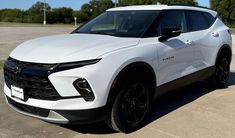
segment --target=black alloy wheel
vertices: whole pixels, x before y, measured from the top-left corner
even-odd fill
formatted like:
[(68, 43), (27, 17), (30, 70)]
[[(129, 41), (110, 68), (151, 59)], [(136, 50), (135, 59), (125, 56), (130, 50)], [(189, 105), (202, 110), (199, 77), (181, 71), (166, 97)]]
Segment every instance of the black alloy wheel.
[(120, 132), (129, 133), (134, 131), (140, 127), (140, 125), (143, 121), (148, 111), (150, 103), (149, 88), (149, 83), (142, 80), (130, 80), (126, 82), (119, 86), (119, 93), (116, 98), (113, 105), (110, 118), (109, 119), (109, 120), (105, 122), (113, 129)]
[(149, 96), (147, 90), (143, 84), (139, 83), (135, 83), (131, 85), (130, 85), (122, 95), (121, 97), (122, 97), (119, 105), (120, 115), (122, 122), (123, 123), (130, 126), (134, 126), (140, 123), (143, 119), (146, 114), (149, 104)]

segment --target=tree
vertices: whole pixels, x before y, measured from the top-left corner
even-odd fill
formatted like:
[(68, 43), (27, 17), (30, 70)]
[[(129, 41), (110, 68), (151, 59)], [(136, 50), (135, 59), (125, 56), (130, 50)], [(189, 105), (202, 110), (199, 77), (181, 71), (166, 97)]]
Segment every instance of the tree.
[[(42, 13), (44, 9), (44, 3), (42, 2), (38, 2), (40, 1), (37, 2), (31, 6), (28, 10), (30, 13), (37, 14)], [(45, 3), (45, 7), (48, 12), (49, 10), (50, 12), (51, 8), (48, 3)]]
[(90, 2), (83, 5), (82, 4), (81, 10), (75, 13), (74, 15), (78, 18), (78, 22), (85, 22), (94, 17), (105, 11), (105, 10), (113, 7), (114, 6), (114, 2), (113, 4), (112, 0), (91, 0)]
[(210, 3), (211, 3), (211, 7), (213, 10), (218, 11), (218, 12), (223, 20), (227, 23), (231, 25), (234, 24), (235, 20), (235, 1), (233, 0), (211, 0)]
[(2, 22), (22, 22), (24, 14), (25, 13), (21, 10), (17, 9), (4, 9), (2, 10), (1, 11), (0, 18)]
[(89, 2), (91, 6), (92, 10), (92, 17), (94, 17), (100, 14), (106, 10), (113, 7), (114, 6), (114, 2), (113, 4), (112, 0), (93, 0)]
[(88, 21), (91, 17), (92, 15), (92, 8), (90, 4), (86, 3), (87, 4), (82, 5), (81, 10), (75, 15), (77, 18), (78, 22), (80, 22), (80, 23)]
[[(43, 22), (43, 17), (44, 3), (40, 2), (37, 2), (29, 8), (26, 12), (28, 16), (28, 20), (31, 20), (32, 23), (39, 23)], [(51, 6), (50, 8), (49, 4), (46, 3), (45, 6), (46, 10), (49, 11), (51, 10)]]
[(51, 23), (63, 23), (68, 24), (72, 22), (73, 18), (73, 10), (70, 8), (63, 7), (59, 8), (52, 9), (52, 11), (48, 13), (51, 13), (49, 14), (48, 15), (48, 22)]

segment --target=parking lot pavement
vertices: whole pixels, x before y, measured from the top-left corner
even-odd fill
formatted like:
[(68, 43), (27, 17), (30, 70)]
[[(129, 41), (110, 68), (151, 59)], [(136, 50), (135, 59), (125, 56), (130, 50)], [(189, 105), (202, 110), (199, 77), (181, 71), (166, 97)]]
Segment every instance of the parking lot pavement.
[(30, 39), (36, 38), (42, 36), (58, 34), (60, 34), (69, 33), (76, 28), (72, 27), (32, 27), (0, 27), (0, 60), (5, 60), (8, 56), (11, 51), (18, 45), (23, 42)]
[[(55, 138), (66, 138), (95, 137), (148, 137), (181, 138), (196, 138), (201, 137), (212, 138), (217, 137), (230, 138), (235, 136), (235, 61), (234, 59), (231, 65), (231, 73), (228, 88), (216, 90), (210, 88), (206, 82), (202, 82), (196, 83), (182, 89), (173, 91), (155, 102), (151, 111), (147, 118), (143, 127), (134, 133), (128, 134), (116, 133), (108, 128), (102, 123), (100, 123), (89, 125), (61, 126), (52, 124), (19, 114), (8, 107), (5, 102), (3, 92), (0, 95), (0, 138)], [(29, 39), (44, 35), (66, 33), (70, 32), (73, 28), (39, 28), (35, 27), (27, 28), (0, 28), (0, 59), (5, 59), (11, 50), (18, 44), (27, 39)], [(3, 74), (1, 69), (0, 74), (0, 90), (3, 91)], [(3, 29), (5, 32), (1, 33)], [(235, 55), (232, 57), (235, 59)]]

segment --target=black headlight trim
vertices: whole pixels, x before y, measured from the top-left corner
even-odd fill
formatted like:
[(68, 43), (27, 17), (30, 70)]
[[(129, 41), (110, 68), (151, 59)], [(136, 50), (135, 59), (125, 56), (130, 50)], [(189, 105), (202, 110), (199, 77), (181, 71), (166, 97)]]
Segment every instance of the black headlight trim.
[(53, 70), (56, 71), (60, 71), (72, 69), (81, 67), (94, 64), (98, 63), (101, 59), (95, 59), (91, 60), (81, 61), (75, 62), (61, 63), (57, 64), (54, 68)]
[(82, 78), (79, 78), (73, 82), (73, 85), (78, 92), (84, 99), (85, 101), (90, 102), (94, 100), (95, 98), (95, 96), (91, 87), (86, 79)]

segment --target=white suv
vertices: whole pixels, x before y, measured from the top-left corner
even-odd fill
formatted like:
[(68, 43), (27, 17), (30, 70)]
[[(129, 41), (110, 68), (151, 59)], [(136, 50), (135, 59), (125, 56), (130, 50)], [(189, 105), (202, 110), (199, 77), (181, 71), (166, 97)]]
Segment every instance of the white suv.
[(91, 123), (104, 120), (114, 129), (118, 131), (127, 132), (135, 130), (143, 121), (150, 106), (151, 101), (168, 91), (197, 81), (210, 78), (212, 84), (218, 88), (225, 86), (228, 80), (230, 70), (231, 54), (231, 36), (229, 28), (224, 24), (218, 16), (217, 12), (205, 8), (188, 6), (166, 5), (150, 5), (146, 6), (136, 6), (122, 7), (110, 9), (74, 31), (70, 34), (52, 36), (35, 39), (26, 42), (17, 47), (10, 55), (5, 64), (4, 68), (5, 84), (4, 91), (6, 100), (10, 107), (23, 114), (41, 119), (50, 122), (63, 124), (74, 123)]

